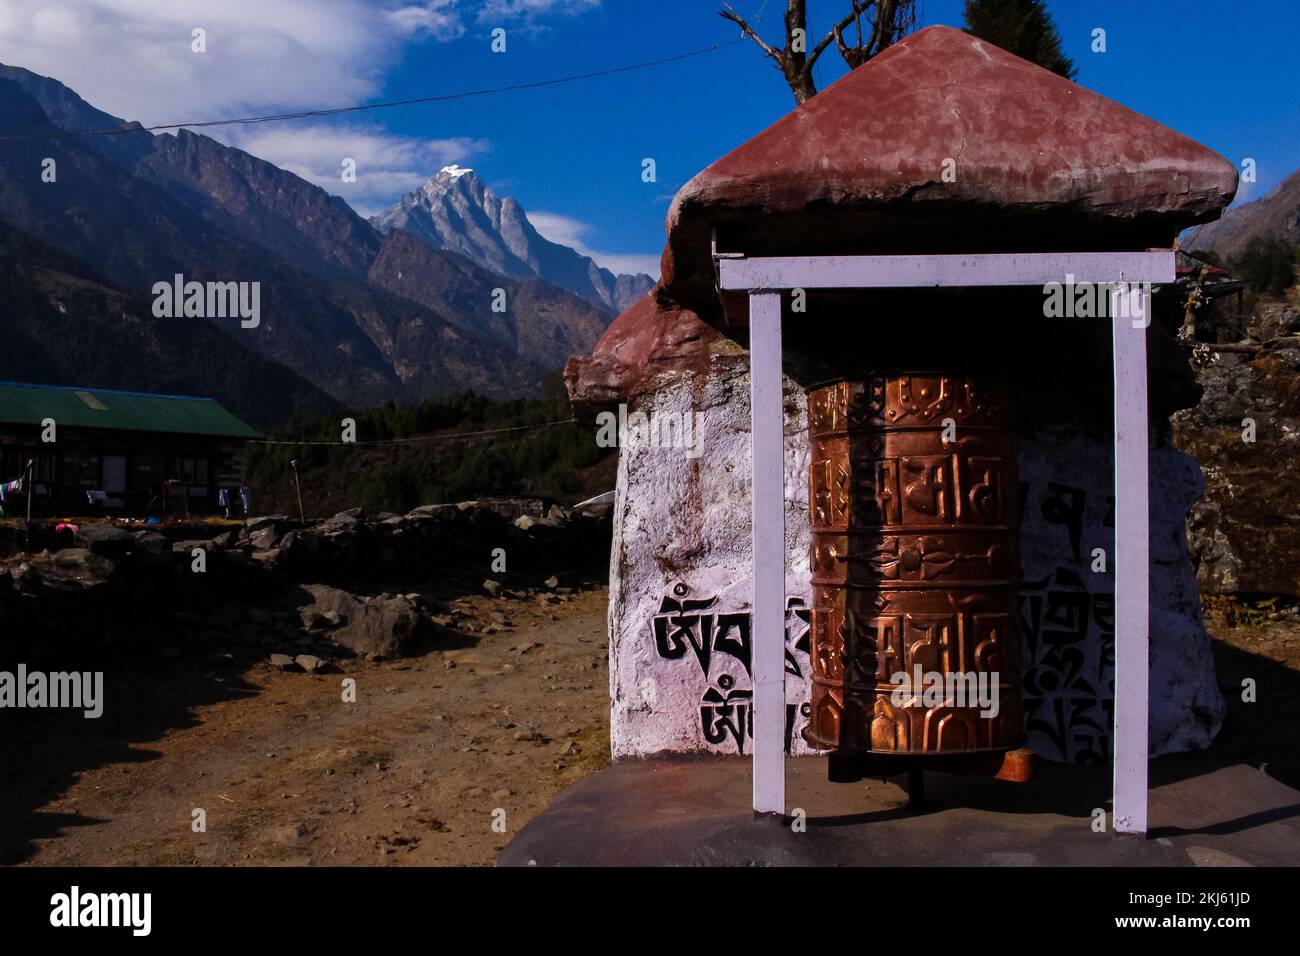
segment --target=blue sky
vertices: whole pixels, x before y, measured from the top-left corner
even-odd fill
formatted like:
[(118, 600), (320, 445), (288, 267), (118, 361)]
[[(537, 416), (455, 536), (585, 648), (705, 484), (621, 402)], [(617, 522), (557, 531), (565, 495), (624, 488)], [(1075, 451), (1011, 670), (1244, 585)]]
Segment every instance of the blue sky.
[[(718, 17), (712, 0), (245, 0), (6, 0), (0, 10), (0, 60), (62, 79), (101, 109), (147, 123), (221, 117), (457, 92), (591, 71), (666, 56), (736, 38), (736, 29)], [(663, 244), (663, 220), (673, 193), (693, 174), (788, 111), (794, 105), (783, 80), (752, 44), (746, 43), (670, 65), (556, 87), (364, 114), (345, 119), (229, 129), (212, 133), (314, 180), (368, 213), (380, 210), (449, 161), (473, 167), (495, 192), (517, 197), (545, 235), (581, 247), (615, 269), (650, 268)], [(1235, 162), (1255, 158), (1259, 182), (1244, 185), (1241, 199), (1258, 198), (1300, 164), (1300, 84), (1294, 80), (1300, 6), (1290, 0), (1241, 0), (1229, 6), (1209, 0), (1056, 0), (1049, 5), (1082, 84), (1195, 138)], [(732, 0), (742, 15), (763, 14), (759, 32), (779, 44), (783, 0)], [(962, 0), (921, 0), (922, 24), (962, 25)], [(810, 0), (813, 36), (819, 36), (846, 0)], [(846, 70), (833, 48), (819, 61), (818, 80), (823, 88)], [(345, 185), (337, 174), (342, 156), (357, 158), (358, 183)], [(190, 49), (192, 27), (205, 28), (208, 51), (200, 57)], [(506, 53), (491, 52), (491, 29), (506, 28)], [(1106, 29), (1107, 52), (1091, 53), (1092, 29)], [(642, 160), (656, 161), (658, 182), (641, 182)]]

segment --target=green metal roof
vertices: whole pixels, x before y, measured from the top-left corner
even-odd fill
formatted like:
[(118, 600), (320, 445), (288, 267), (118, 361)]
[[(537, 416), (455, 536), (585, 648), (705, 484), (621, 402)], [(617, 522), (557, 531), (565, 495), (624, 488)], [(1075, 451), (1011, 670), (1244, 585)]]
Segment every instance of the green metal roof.
[(49, 386), (7, 382), (0, 382), (0, 422), (39, 426), (43, 419), (52, 418), (61, 427), (71, 426), (136, 431), (250, 438), (259, 434), (212, 399), (195, 397), (60, 386)]

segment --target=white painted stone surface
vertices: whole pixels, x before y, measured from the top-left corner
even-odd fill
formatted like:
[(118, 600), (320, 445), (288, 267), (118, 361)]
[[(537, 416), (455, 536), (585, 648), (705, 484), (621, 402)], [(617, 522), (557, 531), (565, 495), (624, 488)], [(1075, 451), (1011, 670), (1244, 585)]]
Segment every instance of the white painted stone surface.
[[(750, 605), (749, 409), (747, 375), (734, 372), (725, 375), (689, 373), (668, 381), (632, 408), (648, 414), (702, 412), (703, 454), (696, 459), (674, 448), (621, 448), (615, 506), (609, 609), (612, 753), (616, 759), (670, 752), (750, 753), (746, 638)], [(1019, 458), (1023, 493), (1021, 627), (1025, 653), (1025, 694), (1030, 746), (1047, 758), (1074, 762), (1109, 761), (1113, 670), (1113, 484), (1109, 446), (1091, 439), (1049, 434), (1019, 439)], [(1177, 451), (1152, 450), (1151, 751), (1153, 755), (1206, 747), (1220, 727), (1224, 706), (1215, 678), (1186, 541), (1185, 515), (1204, 487), (1197, 462)], [(805, 610), (787, 614), (787, 712), (792, 754), (810, 753), (801, 736), (809, 675), (806, 610), (810, 598), (806, 410), (802, 388), (786, 382), (786, 482), (787, 595)], [(1106, 551), (1105, 573), (1092, 571), (1095, 547)]]

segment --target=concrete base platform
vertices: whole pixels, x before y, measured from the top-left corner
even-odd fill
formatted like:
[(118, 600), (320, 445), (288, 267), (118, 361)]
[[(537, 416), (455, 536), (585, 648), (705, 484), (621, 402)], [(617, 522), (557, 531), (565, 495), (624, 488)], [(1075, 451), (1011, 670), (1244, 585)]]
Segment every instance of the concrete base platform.
[[(744, 758), (710, 757), (621, 762), (592, 775), (559, 794), (550, 807), (527, 824), (499, 854), (498, 865), (623, 865), (1118, 866), (1239, 866), (1300, 864), (1300, 793), (1247, 765), (1220, 765), (1208, 754), (1157, 759), (1151, 766), (1150, 832), (1146, 839), (1092, 830), (1096, 808), (1109, 809), (1109, 768), (1039, 764), (1039, 779), (1029, 784), (927, 772), (925, 806), (909, 808), (904, 779), (837, 784), (827, 782), (825, 757), (787, 759), (787, 801), (792, 818), (755, 820), (750, 809), (750, 761)], [(806, 812), (806, 829), (799, 833), (790, 825), (798, 807)]]

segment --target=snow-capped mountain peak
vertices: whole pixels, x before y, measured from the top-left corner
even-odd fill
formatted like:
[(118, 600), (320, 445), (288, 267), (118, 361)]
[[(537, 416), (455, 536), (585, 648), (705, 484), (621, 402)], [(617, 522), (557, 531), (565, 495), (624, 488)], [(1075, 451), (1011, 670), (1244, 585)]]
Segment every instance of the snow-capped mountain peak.
[(570, 247), (554, 243), (542, 236), (528, 219), (521, 205), (511, 197), (500, 198), (489, 189), (471, 169), (452, 164), (443, 168), (418, 189), (406, 195), (390, 209), (370, 221), (382, 234), (401, 229), (435, 248), (458, 253), (485, 268), (510, 278), (539, 278), (570, 291), (607, 310), (618, 313), (643, 296), (655, 283), (649, 275), (616, 275)]

